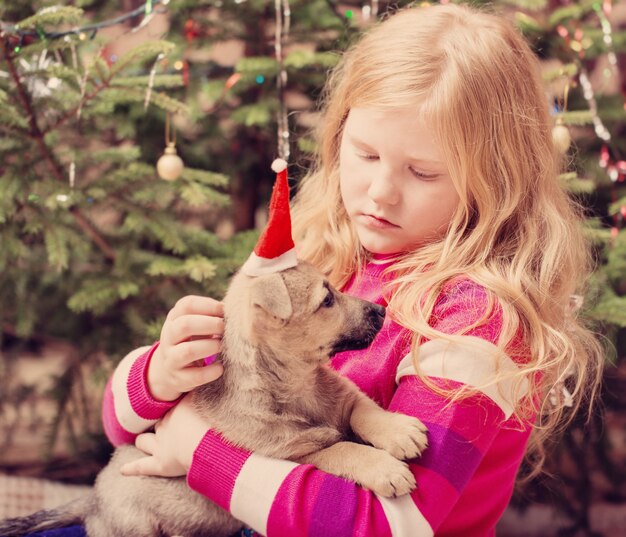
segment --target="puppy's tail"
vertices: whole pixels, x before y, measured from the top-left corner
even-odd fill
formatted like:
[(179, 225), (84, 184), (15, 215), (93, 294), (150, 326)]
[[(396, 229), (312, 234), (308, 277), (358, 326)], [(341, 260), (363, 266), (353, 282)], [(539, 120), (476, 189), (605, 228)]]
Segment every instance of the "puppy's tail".
[(6, 519), (0, 521), (0, 537), (21, 537), (36, 532), (82, 524), (94, 504), (94, 495), (91, 493), (86, 496), (73, 501), (54, 509), (46, 510), (42, 510), (27, 516)]

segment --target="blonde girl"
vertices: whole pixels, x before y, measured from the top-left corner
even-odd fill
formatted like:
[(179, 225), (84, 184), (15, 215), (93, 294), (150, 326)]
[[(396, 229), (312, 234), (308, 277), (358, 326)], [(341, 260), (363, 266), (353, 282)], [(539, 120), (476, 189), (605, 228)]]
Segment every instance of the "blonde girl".
[(327, 84), (318, 163), (302, 183), (293, 205), (294, 235), (299, 256), (315, 264), (343, 291), (387, 306), (388, 319), (370, 349), (336, 354), (331, 364), (383, 407), (420, 418), (429, 428), (429, 447), (422, 457), (409, 462), (419, 487), (409, 495), (389, 499), (306, 465), (270, 459), (232, 446), (209, 428), (180, 396), (187, 391), (222, 374), (219, 364), (199, 369), (189, 365), (220, 348), (216, 339), (189, 340), (189, 336), (212, 336), (221, 334), (221, 304), (208, 298), (186, 297), (171, 310), (157, 345), (130, 353), (117, 369), (105, 397), (104, 420), (110, 439), (117, 444), (133, 440), (170, 409), (157, 432), (139, 435), (136, 444), (150, 455), (125, 468), (128, 474), (187, 475), (189, 486), (210, 498), (262, 535), (369, 536), (494, 535), (496, 524), (507, 505), (532, 430), (550, 436), (563, 421), (564, 401), (548, 404), (550, 391), (566, 380), (576, 405), (598, 389), (602, 360), (597, 342), (571, 311), (569, 303), (589, 272), (589, 253), (579, 228), (579, 216), (558, 181), (559, 162), (551, 140), (551, 123), (535, 57), (517, 31), (504, 19), (460, 5), (440, 5), (402, 10), (373, 28), (347, 52)]

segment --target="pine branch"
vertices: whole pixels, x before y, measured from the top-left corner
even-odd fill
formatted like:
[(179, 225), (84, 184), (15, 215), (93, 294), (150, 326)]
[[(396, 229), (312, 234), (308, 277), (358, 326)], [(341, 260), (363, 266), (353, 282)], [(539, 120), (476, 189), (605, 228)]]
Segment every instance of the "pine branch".
[[(48, 164), (56, 180), (63, 183), (65, 182), (63, 170), (46, 144), (44, 138), (44, 134), (39, 127), (36, 116), (29, 97), (23, 85), (14, 63), (12, 55), (7, 49), (4, 41), (0, 40), (0, 46), (7, 63), (10, 75), (16, 86), (18, 97), (28, 117), (28, 121), (30, 126), (29, 135), (36, 143), (43, 157)], [(114, 251), (106, 241), (98, 232), (91, 222), (83, 215), (77, 207), (72, 207), (70, 211), (77, 223), (101, 250), (110, 261), (114, 261), (116, 256)]]
[(84, 95), (78, 105), (68, 111), (58, 118), (54, 124), (49, 125), (42, 131), (42, 135), (44, 136), (64, 125), (66, 121), (76, 116), (79, 110), (80, 109), (84, 108), (85, 103), (89, 102), (100, 94), (100, 92), (108, 88), (109, 86), (110, 79), (105, 81), (101, 84), (96, 86), (93, 91)]
[(0, 40), (0, 46), (7, 63), (11, 77), (15, 83), (18, 94), (19, 101), (26, 113), (30, 127), (29, 135), (33, 138), (41, 137), (42, 134), (37, 123), (35, 114), (28, 96), (21, 81), (20, 77), (16, 70), (12, 55), (7, 48), (4, 40)]
[(114, 262), (116, 257), (115, 251), (112, 248), (98, 232), (93, 225), (82, 213), (76, 206), (69, 209), (69, 210), (76, 220), (78, 224), (84, 231), (102, 251), (109, 260)]
[(8, 133), (13, 135), (17, 135), (21, 137), (28, 137), (29, 133), (18, 127), (1, 123), (0, 124), (0, 130), (2, 130)]

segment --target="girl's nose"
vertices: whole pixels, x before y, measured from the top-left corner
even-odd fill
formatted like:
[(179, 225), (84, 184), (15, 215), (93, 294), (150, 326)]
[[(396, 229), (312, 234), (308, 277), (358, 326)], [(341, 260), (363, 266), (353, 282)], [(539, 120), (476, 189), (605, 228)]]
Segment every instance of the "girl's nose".
[(394, 172), (392, 168), (381, 163), (373, 170), (372, 178), (368, 190), (368, 195), (373, 202), (382, 205), (396, 205), (400, 200), (400, 192), (394, 180)]

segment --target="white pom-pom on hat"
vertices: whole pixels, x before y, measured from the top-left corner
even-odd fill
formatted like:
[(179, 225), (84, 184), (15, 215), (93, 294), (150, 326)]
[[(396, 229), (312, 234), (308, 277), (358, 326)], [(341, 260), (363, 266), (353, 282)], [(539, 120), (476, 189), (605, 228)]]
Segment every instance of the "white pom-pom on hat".
[(287, 162), (284, 160), (280, 158), (276, 158), (271, 164), (271, 168), (275, 173), (279, 173), (283, 171), (287, 168)]

